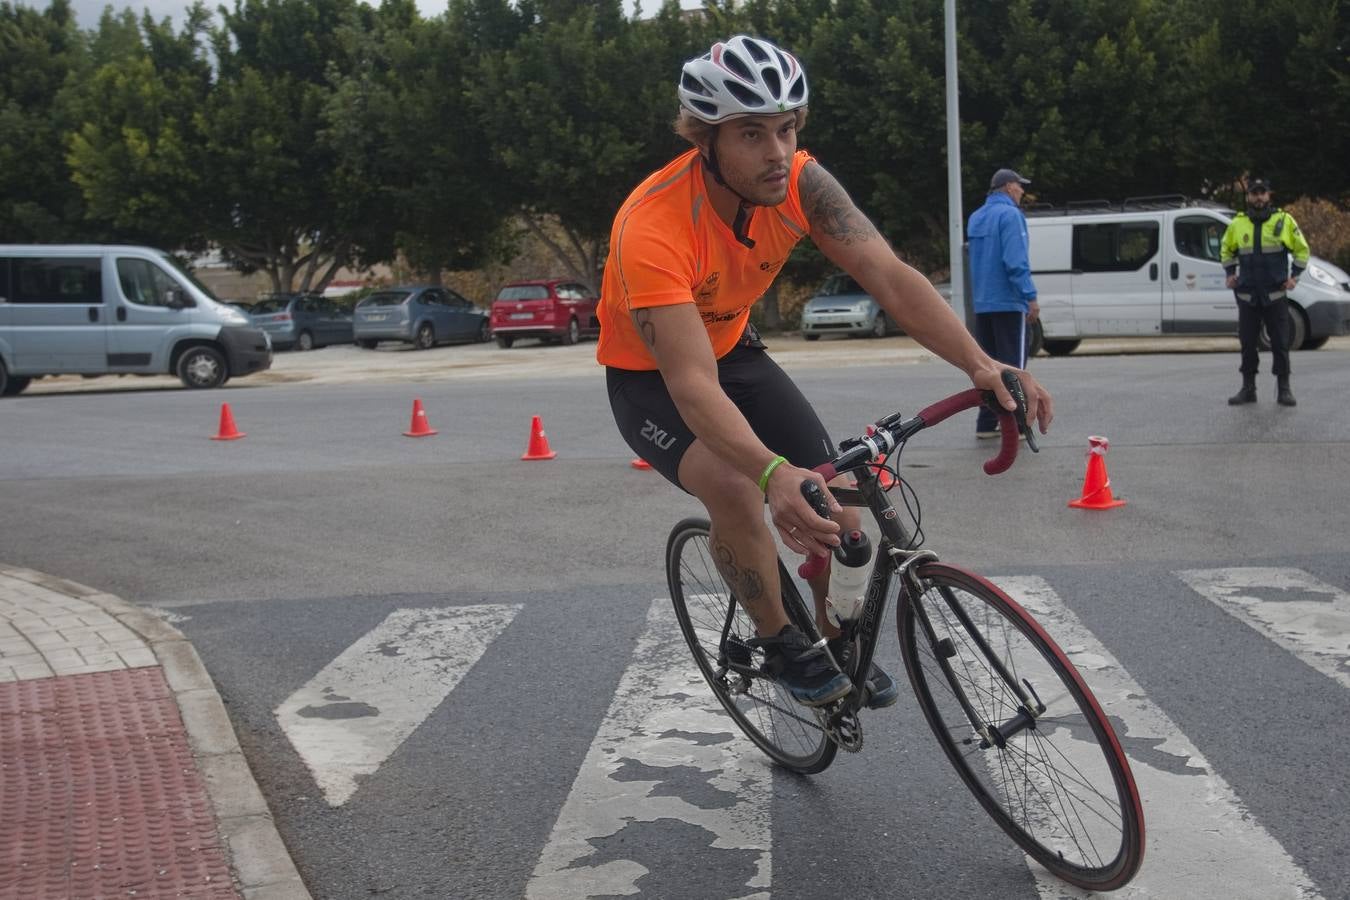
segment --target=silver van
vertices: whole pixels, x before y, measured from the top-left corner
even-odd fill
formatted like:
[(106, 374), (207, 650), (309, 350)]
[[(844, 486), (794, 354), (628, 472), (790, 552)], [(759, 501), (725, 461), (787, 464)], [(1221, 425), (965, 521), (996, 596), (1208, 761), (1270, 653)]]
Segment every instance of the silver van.
[(145, 247), (100, 245), (0, 245), (0, 396), (21, 393), (36, 376), (64, 374), (176, 374), (188, 388), (215, 388), (233, 377), (269, 369), (272, 361), (271, 339), (241, 311), (219, 301), (165, 252)]
[[(1118, 206), (1101, 203), (1057, 209), (1028, 209), (1027, 216), (1032, 276), (1037, 288), (1044, 349), (1053, 356), (1071, 353), (1083, 338), (1139, 336), (1237, 336), (1237, 306), (1220, 263), (1221, 238), (1234, 212), (1218, 205), (1191, 202), (1181, 195), (1128, 200)], [(1291, 349), (1317, 350), (1332, 336), (1350, 333), (1350, 274), (1314, 256), (1289, 297)]]

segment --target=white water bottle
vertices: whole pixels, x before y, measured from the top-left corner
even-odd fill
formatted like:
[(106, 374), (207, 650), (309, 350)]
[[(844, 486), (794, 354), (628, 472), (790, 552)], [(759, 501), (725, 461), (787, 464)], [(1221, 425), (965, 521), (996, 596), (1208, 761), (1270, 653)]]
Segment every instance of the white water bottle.
[(841, 535), (841, 544), (834, 552), (826, 602), (826, 613), (831, 622), (838, 626), (857, 617), (861, 609), (868, 575), (868, 564), (871, 560), (872, 552), (870, 541), (865, 533), (859, 530), (853, 530)]

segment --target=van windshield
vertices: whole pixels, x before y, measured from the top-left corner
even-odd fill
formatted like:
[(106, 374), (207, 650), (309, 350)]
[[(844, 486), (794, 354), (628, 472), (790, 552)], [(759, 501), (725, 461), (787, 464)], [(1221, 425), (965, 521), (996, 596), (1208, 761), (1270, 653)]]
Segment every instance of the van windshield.
[(160, 258), (176, 273), (196, 288), (209, 299), (217, 303), (221, 303), (218, 297), (172, 256), (161, 251)]

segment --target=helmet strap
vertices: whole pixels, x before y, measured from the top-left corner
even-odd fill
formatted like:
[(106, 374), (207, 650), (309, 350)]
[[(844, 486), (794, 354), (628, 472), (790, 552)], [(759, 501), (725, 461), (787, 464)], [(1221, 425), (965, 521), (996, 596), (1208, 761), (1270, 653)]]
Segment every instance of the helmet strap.
[(717, 158), (714, 139), (709, 145), (707, 154), (703, 154), (704, 165), (713, 176), (717, 183), (733, 193), (739, 200), (737, 211), (732, 224), (733, 237), (748, 248), (753, 248), (756, 242), (748, 236), (748, 226), (751, 215), (750, 209), (754, 204), (728, 184), (722, 175)]

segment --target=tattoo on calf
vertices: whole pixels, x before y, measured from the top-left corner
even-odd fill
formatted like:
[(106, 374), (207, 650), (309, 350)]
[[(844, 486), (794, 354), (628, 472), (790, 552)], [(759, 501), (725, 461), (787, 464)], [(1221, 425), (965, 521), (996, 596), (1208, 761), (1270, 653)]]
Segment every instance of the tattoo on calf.
[(645, 344), (650, 348), (655, 348), (656, 342), (655, 326), (651, 319), (651, 312), (647, 309), (639, 309), (632, 312), (632, 317), (635, 325)]
[(765, 594), (763, 581), (759, 573), (751, 569), (740, 566), (730, 545), (714, 538), (712, 545), (713, 555), (718, 569), (727, 581), (736, 599), (745, 610), (758, 630), (762, 621), (759, 611), (765, 599)]
[(847, 245), (870, 240), (879, 237), (879, 232), (870, 221), (853, 203), (837, 180), (818, 164), (810, 164), (803, 170), (800, 180), (801, 201), (810, 223), (832, 239)]

